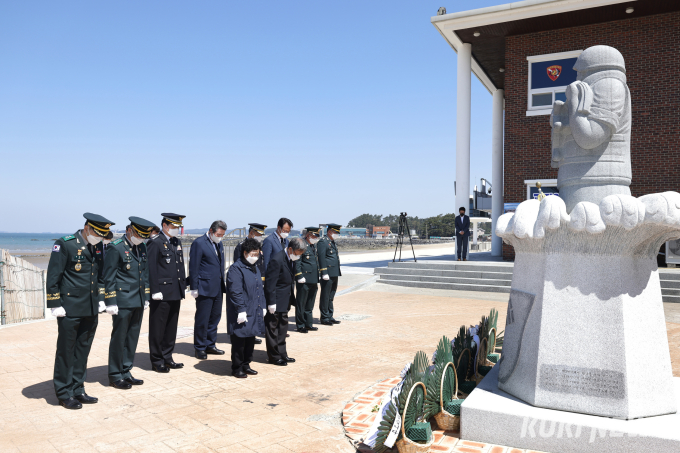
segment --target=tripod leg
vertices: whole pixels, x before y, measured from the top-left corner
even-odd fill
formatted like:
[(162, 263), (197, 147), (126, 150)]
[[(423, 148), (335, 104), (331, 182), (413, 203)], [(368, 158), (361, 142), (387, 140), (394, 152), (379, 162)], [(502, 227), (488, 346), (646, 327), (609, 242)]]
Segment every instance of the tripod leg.
[(418, 262), (417, 261), (413, 247), (410, 231), (408, 224), (408, 222), (406, 219), (406, 228), (408, 233), (410, 245), (411, 245), (413, 255), (414, 259), (414, 262)]

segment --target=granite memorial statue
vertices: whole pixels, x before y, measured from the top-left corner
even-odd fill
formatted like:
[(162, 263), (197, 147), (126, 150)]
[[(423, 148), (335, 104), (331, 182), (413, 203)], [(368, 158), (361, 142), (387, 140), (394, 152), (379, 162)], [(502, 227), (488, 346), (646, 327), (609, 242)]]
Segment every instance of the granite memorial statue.
[(498, 367), (498, 388), (534, 406), (593, 415), (630, 419), (675, 413), (677, 409), (656, 256), (662, 243), (680, 236), (680, 193), (667, 192), (634, 198), (630, 193), (631, 173), (630, 152), (631, 110), (623, 57), (617, 50), (604, 45), (585, 49), (574, 64), (579, 78), (566, 89), (566, 103), (556, 102), (550, 121), (553, 129), (552, 164), (557, 167), (560, 195), (522, 202), (514, 213), (507, 213), (499, 218), (496, 233), (515, 248), (516, 257), (506, 324), (503, 355)]
[(631, 107), (630, 92), (626, 83), (624, 59), (618, 50), (607, 46), (595, 46), (587, 49), (579, 56), (574, 67), (577, 72), (577, 80), (566, 88), (566, 102), (558, 101), (554, 103), (551, 117), (552, 135), (552, 166), (558, 169), (558, 189), (566, 204), (567, 212), (571, 212), (578, 202), (585, 201), (597, 203), (607, 195), (630, 195), (631, 171), (630, 151)]

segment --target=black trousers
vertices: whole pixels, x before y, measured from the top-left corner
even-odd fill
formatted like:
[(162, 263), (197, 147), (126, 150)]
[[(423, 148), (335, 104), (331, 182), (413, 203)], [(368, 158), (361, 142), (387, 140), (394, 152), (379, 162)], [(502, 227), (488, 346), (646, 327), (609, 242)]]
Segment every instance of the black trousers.
[(194, 331), (194, 346), (196, 350), (204, 351), (208, 348), (215, 348), (217, 335), (218, 325), (221, 319), (223, 302), (223, 295), (221, 292), (219, 296), (213, 297), (198, 296), (196, 299), (196, 307)]
[(313, 310), (318, 289), (317, 284), (297, 283), (296, 286), (296, 314), (295, 318), (296, 322), (296, 327), (299, 329), (313, 327)]
[(110, 342), (109, 351), (109, 360), (108, 371), (109, 381), (113, 382), (131, 377), (130, 372), (133, 366), (134, 360), (142, 323), (144, 309), (140, 307), (131, 309), (119, 308), (118, 315), (112, 316), (113, 320), (113, 325)]
[(333, 319), (334, 307), (333, 305), (334, 297), (337, 291), (338, 283), (338, 277), (330, 277), (329, 280), (321, 280), (320, 309), (320, 321), (330, 321)]
[(468, 242), (469, 236), (464, 236), (457, 233), (456, 242), (457, 245), (456, 250), (458, 259), (467, 259), (468, 246)]
[(57, 317), (58, 329), (58, 335), (54, 367), (53, 382), (57, 399), (64, 400), (85, 393), (84, 384), (87, 374), (87, 361), (98, 323), (98, 316), (89, 317)]
[(177, 327), (181, 301), (161, 301), (151, 300), (149, 311), (149, 341), (150, 359), (153, 366), (160, 366), (165, 363), (173, 361), (172, 354), (174, 350), (177, 332)]
[(288, 321), (288, 312), (276, 312), (272, 315), (268, 310), (264, 319), (265, 326), (266, 346), (268, 357), (270, 361), (276, 361), (288, 357), (286, 347), (286, 340)]
[(255, 337), (240, 337), (230, 334), (232, 370), (234, 372), (243, 371), (249, 367), (252, 360), (255, 341)]

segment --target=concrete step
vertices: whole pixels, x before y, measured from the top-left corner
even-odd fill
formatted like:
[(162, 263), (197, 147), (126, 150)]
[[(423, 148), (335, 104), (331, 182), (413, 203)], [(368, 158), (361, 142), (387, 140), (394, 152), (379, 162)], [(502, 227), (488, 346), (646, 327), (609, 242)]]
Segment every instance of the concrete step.
[(455, 270), (423, 269), (398, 268), (388, 267), (380, 267), (375, 269), (374, 273), (377, 274), (404, 275), (416, 275), (427, 276), (450, 277), (469, 278), (486, 279), (497, 279), (512, 280), (512, 272), (490, 272), (474, 270), (463, 270), (459, 271)]
[(674, 288), (680, 289), (680, 280), (665, 280), (661, 279), (660, 284), (662, 289), (666, 288), (671, 289), (671, 288), (676, 289)]
[(662, 296), (663, 302), (668, 303), (680, 303), (680, 296), (676, 295), (665, 295), (665, 294)]
[(510, 286), (504, 286), (482, 285), (476, 284), (472, 285), (468, 284), (446, 283), (416, 281), (398, 280), (384, 280), (380, 279), (377, 283), (387, 284), (399, 286), (424, 288), (466, 291), (496, 292), (503, 293), (510, 293)]
[(661, 291), (664, 296), (668, 295), (669, 296), (680, 296), (680, 289), (664, 288), (662, 288)]
[(659, 276), (661, 280), (667, 280), (680, 281), (680, 269), (668, 269), (663, 268), (659, 269)]
[(445, 262), (431, 261), (421, 261), (417, 262), (392, 262), (388, 263), (388, 268), (417, 269), (425, 269), (447, 271), (466, 271), (511, 273), (514, 267), (513, 263), (491, 262), (459, 262), (449, 261)]
[(468, 278), (446, 277), (415, 275), (402, 275), (380, 274), (380, 281), (388, 280), (405, 281), (432, 282), (441, 283), (448, 283), (474, 285), (511, 286), (511, 279), (490, 279)]

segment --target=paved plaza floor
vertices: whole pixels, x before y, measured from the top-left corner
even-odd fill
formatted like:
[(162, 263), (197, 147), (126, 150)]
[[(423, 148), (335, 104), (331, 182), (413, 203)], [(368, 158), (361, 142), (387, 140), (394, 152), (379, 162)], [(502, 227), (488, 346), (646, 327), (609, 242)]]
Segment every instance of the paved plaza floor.
[[(121, 392), (108, 386), (107, 360), (111, 323), (109, 315), (102, 314), (90, 357), (86, 392), (101, 401), (77, 411), (70, 411), (58, 406), (51, 381), (57, 330), (56, 321), (39, 322), (0, 329), (0, 452), (148, 451), (156, 453), (177, 451), (264, 452), (350, 452), (355, 450), (344, 433), (341, 418), (342, 409), (359, 394), (379, 381), (394, 377), (419, 349), (431, 354), (442, 335), (453, 336), (461, 324), (474, 324), (494, 306), (500, 313), (499, 325), (504, 325), (508, 295), (485, 293), (464, 293), (437, 290), (420, 291), (375, 283), (336, 299), (336, 318), (343, 320), (342, 324), (331, 327), (319, 325), (319, 331), (299, 335), (291, 325), (288, 352), (297, 362), (286, 367), (268, 366), (264, 344), (256, 346), (253, 368), (260, 372), (258, 376), (240, 380), (230, 376), (229, 348), (225, 315), (220, 325), (217, 345), (228, 353), (202, 362), (194, 358), (191, 332), (195, 307), (190, 297), (182, 303), (179, 337), (174, 358), (186, 367), (163, 375), (151, 372), (148, 351), (146, 311), (133, 376), (145, 381), (145, 385)], [(680, 376), (680, 326), (676, 307), (666, 307), (673, 322), (668, 325), (675, 376)], [(371, 275), (348, 275), (341, 278), (341, 290), (365, 281)]]

